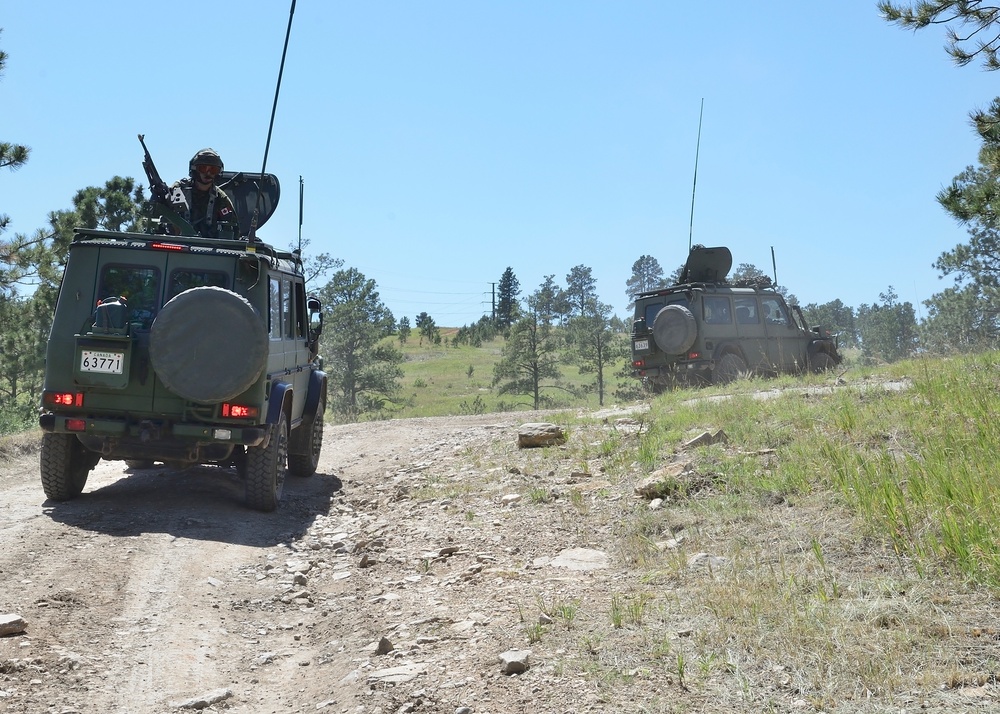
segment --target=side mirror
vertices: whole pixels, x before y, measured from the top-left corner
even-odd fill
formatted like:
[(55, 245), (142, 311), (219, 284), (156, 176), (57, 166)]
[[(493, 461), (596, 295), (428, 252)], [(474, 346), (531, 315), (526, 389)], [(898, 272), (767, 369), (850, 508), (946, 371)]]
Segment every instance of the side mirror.
[(313, 341), (318, 338), (322, 331), (323, 315), (322, 310), (322, 306), (318, 298), (310, 295), (307, 299), (307, 307), (309, 319), (309, 329), (310, 337)]

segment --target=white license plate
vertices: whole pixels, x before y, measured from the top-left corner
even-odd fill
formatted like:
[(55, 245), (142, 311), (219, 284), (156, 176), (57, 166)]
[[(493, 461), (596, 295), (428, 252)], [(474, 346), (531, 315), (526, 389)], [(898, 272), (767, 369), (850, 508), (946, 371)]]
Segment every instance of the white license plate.
[(84, 372), (90, 372), (114, 374), (122, 374), (124, 353), (99, 351), (83, 350), (81, 354), (80, 370)]
[(647, 338), (643, 340), (636, 340), (634, 343), (634, 350), (649, 350), (649, 342)]

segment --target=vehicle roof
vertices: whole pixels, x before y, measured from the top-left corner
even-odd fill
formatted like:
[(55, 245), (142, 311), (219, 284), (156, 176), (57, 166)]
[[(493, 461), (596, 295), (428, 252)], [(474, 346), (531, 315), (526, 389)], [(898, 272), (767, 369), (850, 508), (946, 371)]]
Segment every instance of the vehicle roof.
[(199, 236), (179, 236), (107, 231), (95, 229), (76, 228), (71, 248), (89, 245), (137, 250), (160, 250), (190, 253), (207, 256), (216, 255), (225, 255), (239, 257), (259, 257), (270, 263), (273, 268), (301, 274), (303, 270), (301, 259), (298, 253), (275, 249), (272, 245), (258, 240), (251, 243), (245, 240), (232, 240), (203, 238)]

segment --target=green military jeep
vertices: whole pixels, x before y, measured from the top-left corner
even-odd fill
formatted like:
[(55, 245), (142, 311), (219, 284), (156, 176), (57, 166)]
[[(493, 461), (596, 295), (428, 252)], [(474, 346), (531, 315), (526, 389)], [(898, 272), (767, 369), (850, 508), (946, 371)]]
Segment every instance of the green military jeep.
[[(40, 425), (44, 431), (40, 459), (41, 483), (47, 498), (66, 501), (81, 494), (90, 472), (100, 459), (123, 460), (131, 467), (151, 467), (156, 461), (177, 469), (204, 463), (236, 468), (245, 481), (247, 505), (262, 511), (274, 511), (280, 500), (286, 473), (304, 478), (316, 472), (322, 444), (327, 381), (317, 349), (323, 314), (318, 300), (307, 295), (300, 256), (252, 238), (224, 240), (197, 237), (78, 229), (70, 247), (48, 344)], [(242, 226), (249, 226), (256, 207), (260, 226), (273, 213), (280, 192), (275, 177), (222, 173), (219, 182), (233, 200)]]
[(705, 248), (696, 246), (690, 253), (677, 285), (640, 294), (636, 299), (631, 341), (633, 374), (658, 392), (675, 384), (726, 383), (746, 374), (769, 375), (829, 370), (842, 361), (836, 339), (819, 327), (807, 327), (798, 305), (789, 306), (767, 278), (744, 283), (728, 283), (727, 277), (732, 265), (731, 251), (724, 247)]

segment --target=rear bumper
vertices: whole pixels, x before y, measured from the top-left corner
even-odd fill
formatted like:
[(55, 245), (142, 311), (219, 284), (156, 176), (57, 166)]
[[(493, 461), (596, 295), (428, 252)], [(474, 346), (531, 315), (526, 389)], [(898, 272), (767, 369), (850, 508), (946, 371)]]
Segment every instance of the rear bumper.
[[(39, 416), (39, 423), (41, 430), (52, 433), (67, 433), (76, 435), (85, 443), (91, 439), (102, 439), (109, 443), (133, 444), (149, 448), (156, 444), (167, 444), (174, 442), (193, 444), (218, 444), (248, 446), (257, 446), (263, 443), (267, 436), (267, 426), (243, 426), (232, 424), (174, 423), (149, 420), (140, 421), (102, 417), (83, 417), (46, 412)], [(82, 420), (83, 428), (76, 428)]]
[(633, 376), (641, 378), (660, 378), (678, 380), (692, 379), (696, 378), (701, 379), (710, 374), (714, 368), (714, 360), (698, 360), (673, 362), (666, 365), (637, 368), (633, 369)]

